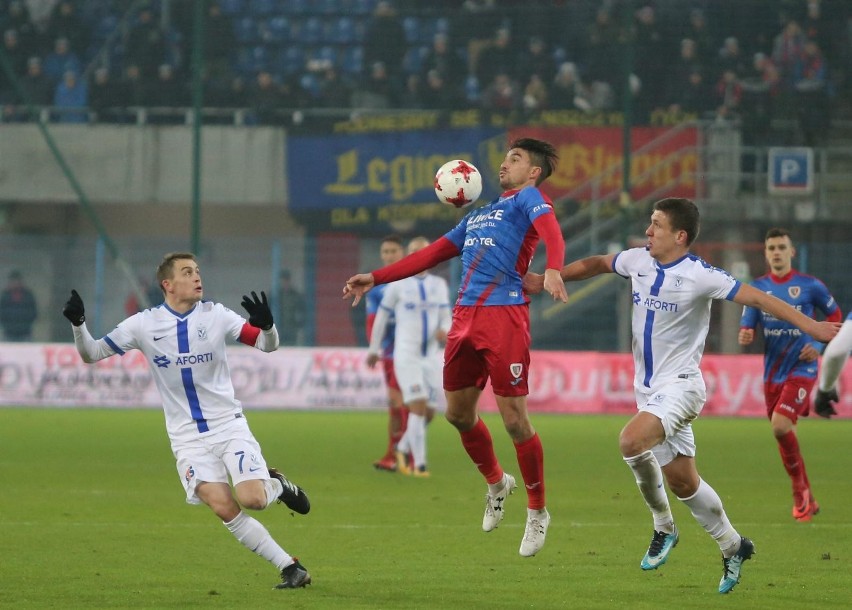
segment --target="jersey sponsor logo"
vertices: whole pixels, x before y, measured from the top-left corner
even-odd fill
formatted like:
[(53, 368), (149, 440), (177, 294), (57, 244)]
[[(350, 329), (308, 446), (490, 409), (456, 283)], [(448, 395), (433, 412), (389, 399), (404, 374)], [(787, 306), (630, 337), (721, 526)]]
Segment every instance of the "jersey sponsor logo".
[(632, 296), (634, 305), (638, 305), (640, 302), (640, 296), (638, 291), (634, 291)]
[(802, 332), (797, 328), (768, 328), (764, 327), (764, 337), (768, 338), (771, 337), (783, 337), (787, 336), (792, 337), (798, 337), (802, 335)]
[(153, 341), (158, 341), (167, 337), (167, 335), (163, 335), (165, 336), (155, 336), (153, 337)]
[[(677, 303), (664, 301), (650, 297), (646, 297), (640, 304), (647, 309), (657, 311), (666, 311), (676, 313), (678, 312), (679, 304)], [(634, 294), (634, 304), (638, 304), (637, 298), (638, 294)]]
[(154, 364), (159, 368), (166, 368), (171, 363), (167, 356), (162, 355), (158, 355), (153, 358)]
[(464, 243), (464, 247), (472, 247), (478, 245), (487, 246), (492, 247), (497, 245), (493, 237), (468, 237)]
[(184, 355), (178, 356), (175, 360), (175, 365), (180, 366), (199, 364), (213, 361), (213, 352), (207, 352), (209, 353)]
[(788, 293), (791, 298), (796, 299), (800, 296), (801, 292), (801, 287), (799, 286), (789, 286), (788, 289)]
[(468, 220), (468, 225), (483, 222), (489, 220), (498, 220), (498, 221), (503, 219), (504, 210), (500, 209), (494, 209), (486, 213), (482, 213), (474, 215)]

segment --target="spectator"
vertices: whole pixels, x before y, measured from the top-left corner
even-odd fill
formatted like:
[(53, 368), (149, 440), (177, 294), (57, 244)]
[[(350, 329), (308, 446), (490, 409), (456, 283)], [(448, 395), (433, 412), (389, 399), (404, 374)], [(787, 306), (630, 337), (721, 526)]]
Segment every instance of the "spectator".
[(135, 24), (129, 31), (125, 45), (127, 62), (137, 65), (144, 80), (152, 79), (156, 76), (159, 66), (167, 61), (166, 55), (167, 47), (164, 33), (154, 19), (153, 11), (146, 6), (140, 10)]
[(12, 29), (16, 31), (21, 49), (27, 56), (39, 53), (39, 32), (31, 17), (29, 9), (22, 0), (12, 0), (8, 5), (6, 17), (2, 22), (4, 29)]
[(507, 27), (499, 27), (495, 33), (494, 38), (470, 55), (471, 67), (470, 71), (476, 75), (480, 83), (494, 83), (499, 71), (503, 73), (511, 80), (513, 74), (517, 52), (512, 45), (511, 30)]
[(116, 84), (115, 91), (115, 106), (129, 109), (134, 108), (138, 108), (147, 104), (147, 97), (150, 89), (150, 85), (143, 76), (138, 66), (132, 62), (126, 65), (124, 77)]
[[(13, 29), (7, 29), (3, 35), (3, 48), (8, 62), (15, 76), (19, 77), (23, 75), (26, 69), (27, 57), (25, 49), (21, 46), (19, 37), (17, 31)], [(0, 70), (0, 92), (9, 92), (13, 91), (13, 87), (12, 83), (8, 78), (4, 70)]]
[(109, 69), (102, 66), (93, 71), (92, 79), (89, 88), (89, 104), (95, 116), (95, 120), (101, 122), (111, 122), (114, 118), (113, 112), (116, 101), (115, 95), (116, 91), (115, 86), (110, 76)]
[(78, 75), (82, 74), (82, 64), (76, 53), (71, 50), (69, 42), (67, 38), (61, 37), (54, 40), (54, 51), (46, 56), (43, 65), (44, 73), (53, 84), (58, 84), (63, 79), (66, 72), (71, 71)]
[(318, 83), (318, 90), (319, 104), (324, 107), (331, 108), (347, 108), (350, 102), (352, 93), (352, 88), (348, 82), (341, 78), (339, 70), (334, 65), (329, 65), (323, 70)]
[(403, 24), (393, 4), (386, 0), (380, 0), (376, 5), (372, 16), (366, 28), (364, 39), (364, 66), (375, 66), (378, 62), (383, 65), (387, 80), (395, 86), (400, 87), (402, 83), (402, 63), (407, 47), (407, 43)]
[(777, 35), (773, 43), (772, 60), (777, 67), (785, 90), (789, 91), (793, 89), (795, 80), (795, 67), (803, 51), (804, 38), (799, 25), (795, 20), (791, 20), (786, 23), (781, 33)]
[(676, 113), (680, 112), (697, 115), (698, 118), (703, 118), (705, 114), (714, 110), (715, 106), (711, 92), (704, 79), (703, 73), (697, 67), (687, 76), (685, 81), (672, 83), (669, 110)]
[(517, 82), (511, 79), (509, 75), (505, 72), (501, 72), (496, 74), (491, 82), (483, 92), (481, 102), (483, 109), (498, 112), (508, 112), (519, 109), (521, 106), (522, 92)]
[(450, 47), (448, 34), (440, 32), (434, 35), (432, 46), (423, 60), (421, 73), (425, 77), (432, 70), (436, 70), (448, 87), (459, 89), (466, 72), (465, 65), (462, 59), (454, 49)]
[(360, 86), (353, 93), (351, 103), (354, 108), (373, 109), (386, 109), (391, 108), (395, 105), (396, 97), (386, 66), (381, 62), (376, 62), (371, 65), (369, 73)]
[(63, 80), (57, 85), (54, 96), (53, 104), (56, 108), (55, 113), (55, 121), (62, 123), (88, 123), (88, 86), (85, 81), (78, 79), (77, 73), (72, 70), (67, 70), (64, 75)]
[(276, 111), (283, 106), (283, 98), (281, 87), (275, 81), (270, 72), (262, 70), (257, 75), (250, 92), (249, 97), (255, 121), (260, 124), (267, 125), (278, 125), (283, 123), (283, 116)]
[(279, 331), (281, 345), (302, 345), (301, 332), (305, 328), (306, 316), (306, 304), (304, 295), (294, 286), (290, 270), (283, 269), (279, 277), (279, 291), (278, 296), (279, 314), (276, 318)]
[[(752, 69), (749, 76), (741, 80), (742, 90), (741, 109), (743, 121), (742, 125), (743, 143), (750, 146), (769, 144), (771, 137), (771, 122), (774, 110), (774, 101), (778, 94), (779, 76), (771, 59), (763, 53), (756, 53), (753, 60)], [(744, 169), (751, 170), (750, 166)]]
[(400, 95), (400, 100), (399, 104), (402, 109), (425, 109), (426, 107), (423, 97), (423, 83), (420, 75), (416, 73), (412, 73), (407, 76), (404, 88)]
[(423, 107), (427, 109), (457, 109), (462, 107), (461, 99), (457, 92), (449, 86), (440, 71), (434, 69), (427, 72), (425, 85), (421, 92), (421, 99), (423, 103)]
[[(182, 79), (176, 78), (173, 66), (167, 64), (163, 64), (158, 68), (157, 79), (151, 84), (150, 94), (147, 100), (148, 105), (154, 107), (184, 107), (190, 104), (189, 93)], [(183, 117), (178, 117), (178, 122), (183, 122)], [(165, 122), (174, 122), (172, 119)]]
[(205, 65), (210, 79), (227, 83), (231, 72), (231, 59), (236, 49), (236, 39), (231, 19), (222, 13), (220, 2), (214, 1), (209, 4), (207, 11), (205, 26), (206, 30), (205, 36), (210, 43), (204, 45), (204, 53)]
[(61, 0), (53, 9), (46, 28), (45, 35), (48, 40), (55, 40), (60, 37), (68, 39), (71, 50), (77, 54), (84, 54), (90, 41), (90, 37), (87, 25), (78, 16), (74, 2), (67, 0)]
[(43, 72), (41, 59), (37, 56), (33, 56), (28, 59), (26, 73), (21, 81), (22, 88), (29, 97), (29, 102), (37, 106), (46, 106), (52, 103), (54, 91), (54, 87), (50, 80)]
[(717, 117), (721, 119), (732, 119), (736, 117), (742, 96), (742, 88), (738, 80), (736, 72), (730, 69), (725, 71), (717, 83), (715, 89), (715, 95), (717, 106)]
[(578, 75), (576, 65), (572, 62), (564, 62), (559, 67), (550, 90), (550, 108), (555, 109), (577, 109), (585, 111), (591, 111), (592, 107), (588, 99), (586, 91)]
[(588, 30), (586, 44), (586, 57), (588, 69), (588, 80), (593, 81), (598, 80), (613, 83), (617, 75), (621, 73), (620, 45), (624, 37), (619, 26), (612, 18), (609, 9), (604, 6), (597, 10), (595, 20)]
[[(636, 13), (634, 24), (635, 31), (634, 52), (635, 50), (634, 69), (641, 82), (647, 84), (655, 82), (661, 73), (665, 73), (669, 55), (665, 37), (657, 21), (656, 12), (652, 4), (645, 4)], [(666, 91), (661, 87), (653, 87), (645, 86), (643, 92), (649, 108), (657, 108), (661, 103)]]
[(725, 39), (723, 46), (720, 48), (717, 62), (718, 76), (723, 76), (725, 72), (731, 71), (738, 75), (743, 74), (747, 71), (748, 65), (742, 52), (739, 41), (736, 37), (730, 36)]
[(515, 64), (514, 77), (520, 79), (527, 79), (533, 75), (537, 75), (542, 83), (550, 83), (556, 74), (556, 67), (552, 56), (544, 40), (541, 36), (533, 36), (529, 39), (527, 49), (521, 53)]
[(797, 114), (805, 145), (810, 146), (820, 145), (829, 129), (830, 121), (829, 91), (826, 65), (820, 49), (815, 40), (808, 40), (804, 43), (802, 54), (794, 66), (794, 83)]
[(0, 295), (0, 324), (3, 328), (5, 339), (12, 342), (22, 342), (31, 340), (33, 324), (38, 315), (36, 299), (33, 293), (24, 283), (21, 271), (14, 270), (9, 274), (7, 285)]
[(712, 35), (707, 26), (706, 18), (703, 10), (699, 8), (690, 10), (689, 21), (683, 36), (691, 40), (695, 43), (695, 55), (697, 62), (703, 65), (709, 65), (714, 58), (716, 48), (716, 44)]
[(531, 115), (541, 111), (548, 107), (548, 90), (540, 75), (534, 72), (530, 76), (524, 88), (522, 100), (522, 108), (527, 115)]

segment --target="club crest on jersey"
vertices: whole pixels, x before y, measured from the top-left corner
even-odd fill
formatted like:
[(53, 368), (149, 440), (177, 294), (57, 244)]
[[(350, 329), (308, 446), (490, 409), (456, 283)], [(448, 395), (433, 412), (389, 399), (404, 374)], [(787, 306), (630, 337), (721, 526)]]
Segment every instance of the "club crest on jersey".
[(801, 292), (801, 287), (799, 286), (791, 286), (789, 287), (788, 288), (788, 293), (790, 297), (796, 299), (800, 296)]
[(802, 404), (806, 398), (807, 398), (808, 394), (807, 390), (804, 388), (799, 388), (798, 390), (798, 394), (796, 399), (796, 403), (798, 404)]
[(519, 379), (523, 371), (523, 363), (511, 363), (509, 367), (511, 373), (514, 378)]
[(676, 288), (680, 288), (683, 284), (683, 280), (682, 276), (677, 275), (675, 279), (675, 286)]
[(192, 466), (189, 466), (186, 471), (184, 476), (185, 476), (185, 481), (190, 482), (195, 475), (195, 474), (194, 470)]
[(197, 329), (197, 333), (199, 340), (206, 340), (208, 336), (206, 327), (200, 325)]

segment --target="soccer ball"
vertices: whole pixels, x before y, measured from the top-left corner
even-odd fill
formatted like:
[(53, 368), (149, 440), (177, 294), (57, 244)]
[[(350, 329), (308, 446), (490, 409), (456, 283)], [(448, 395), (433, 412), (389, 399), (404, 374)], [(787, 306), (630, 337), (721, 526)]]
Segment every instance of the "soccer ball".
[(482, 179), (481, 174), (473, 164), (463, 160), (453, 160), (444, 164), (436, 173), (434, 185), (436, 195), (441, 202), (459, 208), (463, 208), (475, 202), (482, 193)]

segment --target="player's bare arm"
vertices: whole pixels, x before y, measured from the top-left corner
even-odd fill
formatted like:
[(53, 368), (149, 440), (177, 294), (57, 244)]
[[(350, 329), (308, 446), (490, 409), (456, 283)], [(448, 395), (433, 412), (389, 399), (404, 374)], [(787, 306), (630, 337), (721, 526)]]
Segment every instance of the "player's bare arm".
[(779, 319), (789, 322), (818, 341), (825, 342), (830, 341), (839, 331), (841, 326), (840, 322), (819, 322), (797, 310), (778, 298), (763, 292), (747, 284), (742, 284), (739, 290), (733, 299), (736, 303), (757, 308)]
[(563, 267), (561, 271), (561, 278), (565, 281), (577, 281), (587, 279), (605, 273), (613, 273), (612, 263), (616, 255), (612, 254), (607, 255), (596, 255), (577, 260)]
[(805, 362), (814, 362), (818, 359), (819, 355), (819, 351), (811, 344), (807, 344), (801, 349), (799, 356), (799, 360)]
[(353, 298), (352, 307), (354, 307), (359, 303), (361, 299), (375, 284), (374, 278), (371, 272), (363, 274), (357, 274), (348, 279), (343, 289), (343, 299)]

